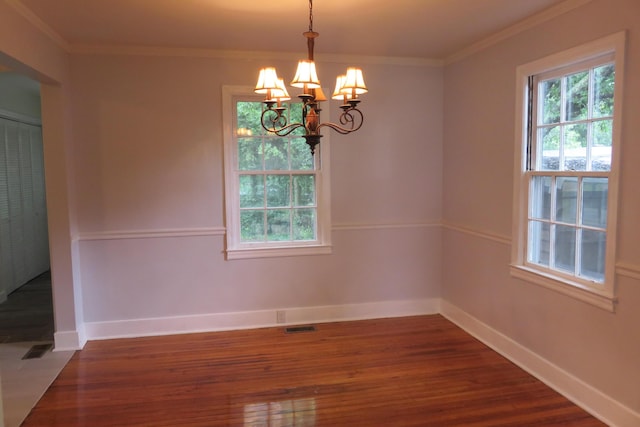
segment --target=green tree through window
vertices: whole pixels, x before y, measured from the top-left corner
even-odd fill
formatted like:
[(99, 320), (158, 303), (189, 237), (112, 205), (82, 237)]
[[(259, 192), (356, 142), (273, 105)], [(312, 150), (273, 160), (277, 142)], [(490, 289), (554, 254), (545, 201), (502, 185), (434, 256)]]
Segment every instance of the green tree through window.
[[(240, 222), (240, 242), (251, 242), (313, 241), (317, 239), (317, 207), (315, 161), (299, 131), (294, 132), (290, 135), (282, 137), (266, 132), (259, 123), (264, 106), (263, 102), (243, 101), (236, 101), (237, 132), (237, 163), (239, 186)], [(293, 112), (290, 121), (301, 120), (294, 114), (301, 114), (300, 104), (287, 105), (287, 112)]]
[[(608, 119), (613, 115), (613, 103), (615, 75), (615, 69), (613, 64), (608, 64), (593, 69), (592, 74), (588, 71), (582, 71), (559, 78), (550, 79), (540, 82), (540, 94), (542, 98), (540, 123), (546, 126), (544, 136), (544, 150), (559, 150), (561, 135), (557, 126), (563, 123), (577, 123), (566, 129), (564, 136), (564, 148), (586, 148), (588, 127), (584, 124), (578, 124), (590, 117), (590, 96), (593, 97), (591, 117), (604, 119), (597, 122), (594, 131), (594, 146), (611, 147), (611, 140), (612, 120)], [(565, 99), (564, 106), (562, 101), (563, 95)], [(589, 90), (591, 79), (591, 91)]]

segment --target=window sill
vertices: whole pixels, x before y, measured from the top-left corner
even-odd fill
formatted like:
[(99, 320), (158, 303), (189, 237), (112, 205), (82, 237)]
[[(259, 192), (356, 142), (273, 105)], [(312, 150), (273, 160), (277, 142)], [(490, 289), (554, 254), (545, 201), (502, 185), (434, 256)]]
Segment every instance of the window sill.
[(308, 246), (299, 246), (293, 247), (289, 246), (273, 247), (255, 247), (226, 249), (226, 259), (229, 260), (260, 258), (285, 257), (296, 256), (321, 255), (332, 254), (332, 246), (328, 245), (310, 245)]
[(583, 285), (560, 278), (525, 266), (517, 265), (511, 265), (510, 272), (511, 276), (535, 284), (539, 285), (587, 303), (610, 312), (615, 312), (616, 297), (595, 290), (587, 288)]

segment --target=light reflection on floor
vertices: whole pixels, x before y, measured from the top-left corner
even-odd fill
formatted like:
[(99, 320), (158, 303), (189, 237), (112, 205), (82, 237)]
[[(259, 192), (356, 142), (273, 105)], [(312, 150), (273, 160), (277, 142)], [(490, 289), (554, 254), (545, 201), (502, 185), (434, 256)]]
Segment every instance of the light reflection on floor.
[(244, 427), (313, 427), (316, 423), (316, 405), (315, 398), (302, 398), (300, 399), (286, 400), (273, 402), (253, 403), (245, 405), (244, 410)]

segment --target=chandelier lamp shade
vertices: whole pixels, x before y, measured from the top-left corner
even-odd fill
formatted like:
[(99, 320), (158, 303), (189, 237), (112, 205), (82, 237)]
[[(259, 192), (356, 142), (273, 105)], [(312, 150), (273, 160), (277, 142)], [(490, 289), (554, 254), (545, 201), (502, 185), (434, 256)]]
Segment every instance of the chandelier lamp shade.
[(303, 90), (298, 96), (301, 102), (302, 114), (302, 122), (289, 123), (286, 113), (287, 108), (285, 102), (291, 99), (283, 80), (278, 76), (275, 67), (265, 67), (260, 70), (255, 92), (264, 95), (264, 101), (265, 107), (261, 116), (261, 125), (266, 131), (281, 136), (285, 136), (300, 128), (304, 129), (303, 137), (310, 148), (312, 156), (322, 136), (320, 132), (322, 128), (326, 127), (343, 134), (348, 134), (359, 130), (363, 123), (363, 113), (357, 108), (360, 101), (359, 96), (368, 92), (361, 68), (351, 67), (347, 68), (346, 73), (336, 78), (336, 85), (331, 98), (342, 101), (339, 123), (321, 122), (320, 117), (320, 102), (328, 101), (323, 92), (317, 74), (314, 59), (314, 41), (320, 34), (313, 31), (313, 0), (309, 0), (309, 30), (303, 33), (307, 40), (308, 58), (299, 61), (295, 75), (290, 85)]

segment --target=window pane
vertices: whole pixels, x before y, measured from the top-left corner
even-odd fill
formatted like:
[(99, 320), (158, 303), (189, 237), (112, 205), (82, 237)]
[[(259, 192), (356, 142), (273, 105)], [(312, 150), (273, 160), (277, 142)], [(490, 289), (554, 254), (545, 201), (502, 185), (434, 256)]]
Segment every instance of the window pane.
[(554, 246), (555, 256), (554, 261), (556, 270), (557, 269), (565, 271), (571, 274), (575, 274), (575, 261), (576, 239), (576, 230), (574, 227), (559, 225), (555, 225), (555, 248)]
[(263, 106), (262, 102), (250, 101), (241, 101), (236, 103), (237, 127), (237, 134), (247, 136), (253, 135), (257, 136), (264, 133), (260, 123), (262, 110)]
[(534, 263), (548, 267), (549, 263), (550, 235), (550, 227), (549, 223), (537, 221), (529, 221), (529, 235), (528, 258), (529, 262)]
[(285, 209), (280, 209), (278, 210), (267, 210), (267, 240), (272, 241), (276, 241), (291, 240), (291, 232), (290, 211)]
[(572, 224), (576, 224), (577, 216), (577, 197), (578, 179), (575, 177), (558, 177), (556, 180), (556, 221)]
[(293, 177), (293, 206), (315, 206), (315, 175), (297, 175)]
[(240, 207), (245, 208), (264, 207), (264, 179), (262, 175), (240, 175), (239, 180), (239, 185)]
[(584, 178), (582, 185), (582, 224), (588, 226), (606, 228), (607, 220), (608, 178)]
[(592, 133), (593, 135), (591, 170), (596, 171), (609, 171), (611, 167), (612, 139), (612, 132), (613, 120), (602, 120), (593, 123)]
[(290, 179), (289, 175), (267, 175), (266, 179), (267, 195), (267, 207), (286, 207), (290, 206)]
[(266, 138), (264, 144), (265, 170), (284, 170), (288, 169), (288, 138)]
[(262, 170), (262, 147), (261, 138), (244, 138), (238, 137), (238, 166), (239, 170)]
[[(295, 138), (291, 140), (291, 170), (312, 170), (314, 167), (314, 160), (311, 154), (309, 146), (303, 138)], [(319, 147), (316, 147), (316, 151), (317, 151)]]
[(606, 236), (604, 232), (589, 230), (582, 230), (582, 237), (580, 275), (594, 280), (598, 282), (604, 282), (605, 264)]
[(541, 112), (539, 120), (541, 124), (545, 124), (560, 123), (561, 92), (561, 83), (560, 79), (541, 81), (540, 86)]
[(564, 170), (582, 171), (586, 170), (586, 158), (587, 136), (587, 123), (582, 123), (580, 124), (570, 125), (564, 126)]
[(229, 252), (245, 250), (250, 254), (262, 249), (307, 247), (310, 241), (324, 245), (326, 236), (319, 233), (321, 227), (317, 221), (329, 222), (321, 217), (318, 205), (324, 203), (319, 192), (319, 181), (328, 177), (321, 173), (321, 148), (317, 147), (315, 156), (311, 155), (310, 149), (303, 137), (305, 131), (304, 126), (283, 137), (264, 129), (261, 122), (264, 112), (268, 125), (270, 116), (280, 117), (274, 127), (301, 124), (304, 113), (301, 102), (296, 98), (290, 103), (283, 103), (283, 110), (266, 111), (267, 107), (250, 92), (245, 95), (233, 94), (227, 98), (233, 108), (231, 118), (225, 113), (225, 120), (232, 123), (232, 132), (225, 133), (225, 160), (233, 162), (225, 170), (225, 180), (234, 194), (230, 195), (226, 212), (230, 225), (227, 243)]
[(240, 216), (241, 240), (246, 242), (255, 241), (264, 241), (264, 214), (262, 210), (258, 211), (251, 210), (247, 211), (241, 211)]
[(589, 77), (589, 71), (585, 71), (566, 76), (566, 121), (585, 120), (588, 116), (588, 99)]
[(551, 177), (545, 176), (533, 176), (531, 183), (531, 217), (541, 219), (550, 219), (551, 203)]
[(560, 135), (560, 126), (554, 126), (552, 127), (544, 128), (540, 129), (538, 137), (541, 142), (541, 151), (539, 158), (541, 159), (538, 170), (559, 170), (559, 157)]
[(594, 69), (594, 95), (593, 116), (596, 117), (612, 116), (613, 114), (614, 91), (615, 69), (613, 64), (602, 66)]
[(293, 240), (316, 240), (316, 230), (315, 209), (295, 209), (293, 212)]
[(518, 240), (518, 244), (526, 243), (526, 254), (523, 261), (533, 270), (545, 274), (553, 270), (560, 280), (572, 278), (586, 287), (603, 283), (605, 258), (606, 234), (610, 222), (607, 217), (609, 174), (612, 168), (614, 112), (614, 81), (615, 77), (614, 54), (606, 53), (601, 55), (569, 62), (540, 70), (540, 74), (532, 74), (529, 81), (537, 82), (533, 88), (535, 108), (524, 111), (531, 137), (523, 139), (526, 158), (521, 190), (528, 196), (521, 218), (527, 225), (518, 239), (526, 237), (526, 242)]

